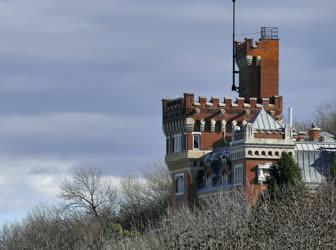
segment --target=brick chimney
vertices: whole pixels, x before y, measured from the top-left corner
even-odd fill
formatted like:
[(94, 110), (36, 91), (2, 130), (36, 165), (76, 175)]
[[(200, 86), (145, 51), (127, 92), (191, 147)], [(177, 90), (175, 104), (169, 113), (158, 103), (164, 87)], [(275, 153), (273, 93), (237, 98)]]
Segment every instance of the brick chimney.
[(321, 132), (321, 129), (317, 127), (315, 123), (313, 124), (312, 124), (311, 128), (308, 133), (309, 133), (309, 140), (312, 141), (319, 141)]
[(304, 131), (299, 131), (298, 133), (297, 140), (300, 141), (305, 141), (305, 140), (307, 137), (307, 133)]

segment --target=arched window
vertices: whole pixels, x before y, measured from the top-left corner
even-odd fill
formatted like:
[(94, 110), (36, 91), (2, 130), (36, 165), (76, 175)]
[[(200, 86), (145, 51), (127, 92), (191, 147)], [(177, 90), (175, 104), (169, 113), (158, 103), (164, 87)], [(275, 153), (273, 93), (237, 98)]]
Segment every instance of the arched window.
[(277, 150), (275, 153), (275, 156), (279, 156), (279, 152)]
[(270, 156), (274, 155), (273, 154), (272, 151), (269, 151), (268, 154)]
[(221, 122), (219, 121), (217, 121), (215, 125), (215, 132), (217, 132), (217, 133), (221, 132)]
[(231, 133), (232, 131), (232, 123), (231, 122), (227, 122), (226, 127), (226, 133)]
[(196, 120), (194, 124), (194, 132), (200, 132), (201, 122), (198, 120)]
[(250, 156), (254, 155), (253, 154), (251, 150), (249, 151), (248, 152), (249, 157)]
[(206, 121), (205, 124), (204, 131), (207, 132), (211, 132), (211, 121)]
[(259, 151), (255, 151), (255, 155), (258, 156), (259, 156)]
[(263, 150), (261, 154), (264, 156), (266, 156), (266, 152), (264, 151)]

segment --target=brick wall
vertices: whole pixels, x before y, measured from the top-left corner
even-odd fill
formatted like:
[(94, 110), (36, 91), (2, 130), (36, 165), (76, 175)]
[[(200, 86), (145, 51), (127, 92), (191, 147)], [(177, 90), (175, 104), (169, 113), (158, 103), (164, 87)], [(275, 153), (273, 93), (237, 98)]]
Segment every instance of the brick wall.
[(257, 174), (257, 165), (262, 164), (264, 164), (268, 162), (276, 163), (278, 161), (269, 159), (268, 160), (258, 159), (248, 159), (250, 160), (245, 160), (246, 181), (245, 187), (248, 200), (252, 203), (261, 193), (263, 191), (266, 189), (266, 185), (257, 184), (256, 180)]
[[(239, 96), (246, 98), (252, 97), (261, 98), (268, 98), (272, 96), (279, 96), (279, 40), (260, 39), (254, 46), (252, 39), (246, 39), (243, 43), (236, 42), (237, 58), (238, 63), (240, 72), (239, 78), (240, 80), (239, 85), (242, 91)], [(247, 56), (250, 57), (250, 65), (246, 62)]]

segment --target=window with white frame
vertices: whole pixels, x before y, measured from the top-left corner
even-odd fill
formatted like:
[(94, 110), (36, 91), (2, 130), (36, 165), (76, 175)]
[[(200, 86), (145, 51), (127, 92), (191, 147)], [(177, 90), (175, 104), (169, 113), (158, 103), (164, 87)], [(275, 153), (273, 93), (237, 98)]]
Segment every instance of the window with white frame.
[(243, 184), (243, 164), (238, 164), (234, 166), (234, 185), (238, 185)]
[(174, 137), (174, 152), (181, 152), (181, 143), (182, 145), (181, 139), (182, 135), (180, 134), (172, 136)]
[(201, 134), (193, 134), (193, 149), (201, 149)]
[(176, 195), (182, 195), (184, 192), (184, 174), (182, 173), (180, 174), (176, 174), (175, 177), (176, 193)]

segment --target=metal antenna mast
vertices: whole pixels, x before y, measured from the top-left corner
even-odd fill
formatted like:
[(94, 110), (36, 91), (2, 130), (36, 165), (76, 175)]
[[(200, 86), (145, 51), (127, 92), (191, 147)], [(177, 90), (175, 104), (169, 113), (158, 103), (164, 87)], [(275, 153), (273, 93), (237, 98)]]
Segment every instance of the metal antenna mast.
[(236, 70), (236, 64), (235, 66), (236, 57), (235, 40), (236, 19), (235, 7), (236, 0), (232, 0), (233, 6), (233, 30), (232, 51), (233, 54), (232, 59), (232, 91), (235, 91), (239, 93), (239, 87), (236, 86), (235, 81), (235, 76), (240, 72)]

